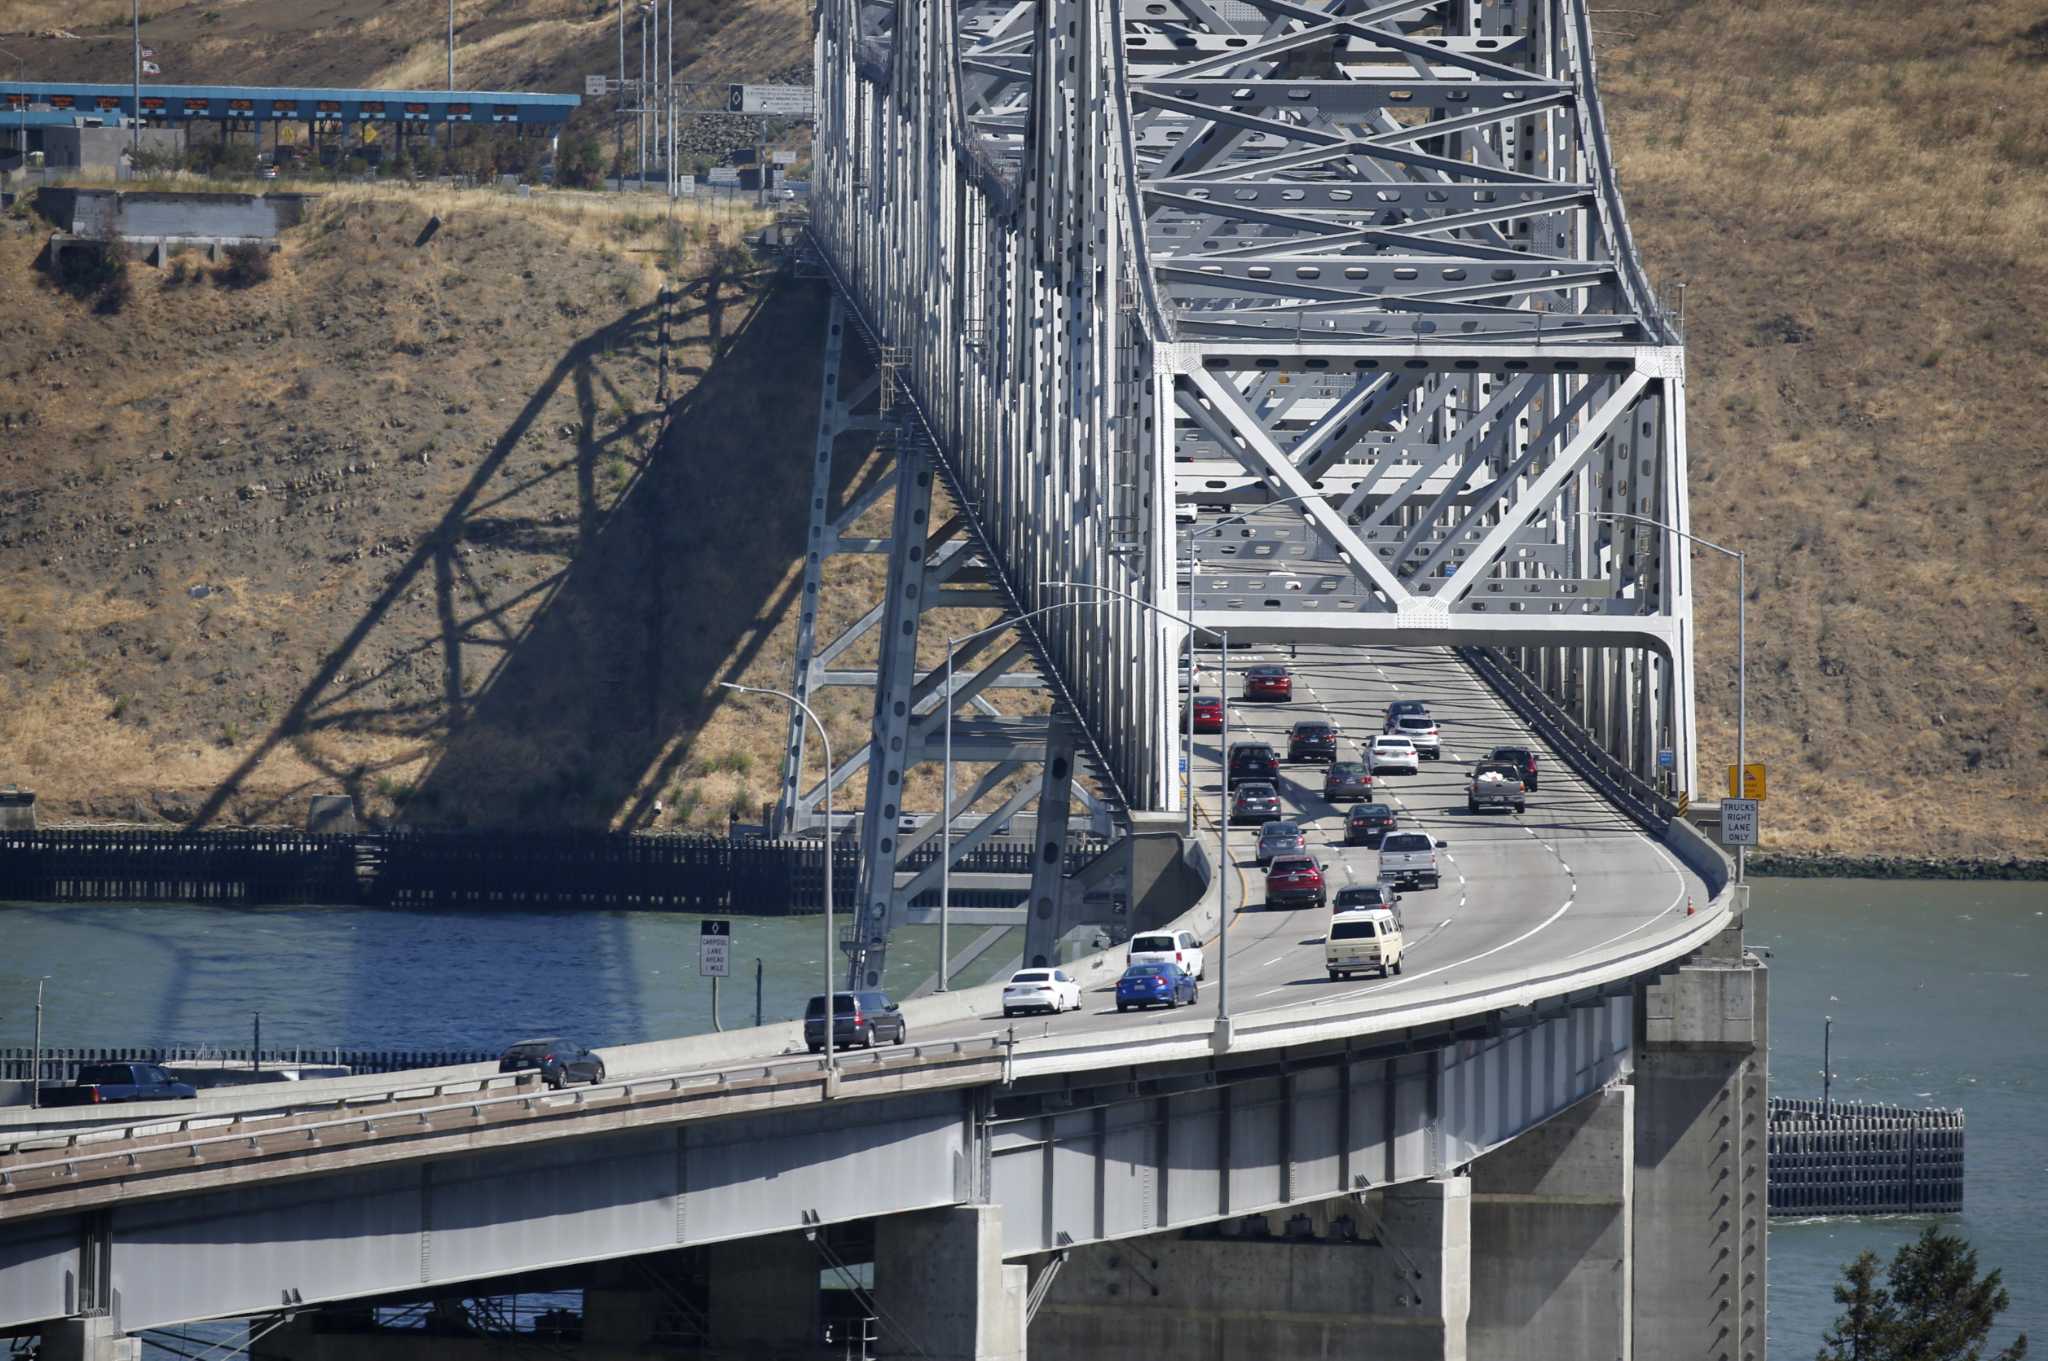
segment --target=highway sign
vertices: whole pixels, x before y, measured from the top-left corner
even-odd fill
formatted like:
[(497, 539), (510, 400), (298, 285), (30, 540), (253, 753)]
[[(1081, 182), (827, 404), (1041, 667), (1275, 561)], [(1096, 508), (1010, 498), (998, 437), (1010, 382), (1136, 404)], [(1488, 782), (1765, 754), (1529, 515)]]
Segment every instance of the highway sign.
[(1758, 802), (1752, 799), (1728, 798), (1721, 802), (1721, 839), (1724, 845), (1752, 847), (1758, 845), (1759, 819)]
[(711, 167), (707, 174), (707, 183), (714, 185), (735, 186), (740, 183), (740, 174), (737, 168), (731, 167)]
[(1657, 764), (1660, 769), (1671, 769), (1675, 767), (1675, 750), (1667, 748), (1659, 749), (1657, 756)]
[(608, 78), (602, 75), (585, 75), (585, 97), (602, 97), (608, 92)]
[(774, 164), (784, 166), (793, 166), (797, 161), (798, 153), (793, 150), (780, 150), (772, 152), (771, 158)]
[(737, 113), (810, 118), (814, 116), (814, 92), (810, 86), (784, 85), (730, 84), (727, 111)]
[(729, 976), (730, 920), (707, 920), (700, 924), (699, 976), (719, 978)]
[(1743, 769), (1741, 781), (1738, 786), (1737, 767), (1731, 764), (1728, 768), (1728, 789), (1730, 797), (1760, 802), (1766, 799), (1766, 767), (1764, 763), (1748, 763)]

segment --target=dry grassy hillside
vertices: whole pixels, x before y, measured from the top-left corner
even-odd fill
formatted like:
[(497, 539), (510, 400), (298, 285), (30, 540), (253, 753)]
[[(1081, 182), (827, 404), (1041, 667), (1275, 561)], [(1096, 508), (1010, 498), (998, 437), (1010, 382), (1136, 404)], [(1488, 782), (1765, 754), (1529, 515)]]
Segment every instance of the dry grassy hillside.
[[(1668, 0), (1648, 13), (1606, 10), (1601, 74), (1633, 225), (1652, 275), (1687, 287), (1692, 511), (1697, 531), (1750, 553), (1750, 754), (1771, 764), (1765, 834), (1776, 849), (1948, 855), (2048, 854), (2048, 800), (2040, 774), (2048, 745), (2048, 161), (2048, 15), (2036, 0), (1979, 0), (1934, 11), (1912, 0), (1840, 5), (1824, 0)], [(1732, 573), (1700, 560), (1702, 755), (1732, 760), (1735, 628)]]

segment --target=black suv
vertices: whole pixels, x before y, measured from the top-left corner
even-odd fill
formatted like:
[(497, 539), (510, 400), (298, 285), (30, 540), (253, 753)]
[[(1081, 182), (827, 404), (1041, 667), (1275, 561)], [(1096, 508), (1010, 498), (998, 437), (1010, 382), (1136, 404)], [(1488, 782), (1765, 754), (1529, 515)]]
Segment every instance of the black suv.
[[(834, 1017), (833, 1036), (836, 1049), (858, 1045), (870, 1049), (881, 1039), (897, 1044), (903, 1044), (907, 1037), (907, 1024), (898, 1007), (885, 993), (877, 991), (834, 992)], [(807, 1004), (804, 1026), (807, 1046), (812, 1053), (823, 1051), (824, 995), (812, 995)]]
[(1289, 761), (1308, 761), (1331, 762), (1337, 758), (1337, 736), (1335, 728), (1327, 722), (1303, 721), (1293, 725), (1289, 736), (1288, 757)]
[(585, 1081), (594, 1085), (603, 1081), (606, 1075), (605, 1065), (597, 1054), (575, 1042), (559, 1037), (544, 1037), (517, 1042), (501, 1056), (499, 1071), (505, 1073), (537, 1069), (544, 1084), (558, 1090), (576, 1081)]
[(1229, 751), (1228, 776), (1231, 787), (1246, 780), (1267, 781), (1277, 786), (1280, 776), (1279, 761), (1272, 747), (1264, 743), (1234, 743)]
[(1521, 746), (1499, 746), (1492, 749), (1485, 759), (1489, 761), (1505, 762), (1518, 768), (1521, 773), (1521, 781), (1527, 791), (1534, 792), (1538, 789), (1537, 754), (1533, 749)]

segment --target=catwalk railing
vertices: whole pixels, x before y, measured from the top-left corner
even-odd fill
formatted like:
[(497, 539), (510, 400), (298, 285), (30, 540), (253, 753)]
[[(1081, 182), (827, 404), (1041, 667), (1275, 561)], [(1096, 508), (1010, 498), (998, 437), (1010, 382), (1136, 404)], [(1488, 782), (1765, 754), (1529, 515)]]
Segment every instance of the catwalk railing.
[[(47, 1086), (72, 1084), (81, 1065), (114, 1062), (138, 1062), (158, 1064), (198, 1064), (230, 1069), (275, 1069), (304, 1066), (345, 1068), (352, 1074), (384, 1074), (497, 1061), (499, 1051), (467, 1050), (370, 1050), (292, 1047), (264, 1049), (252, 1060), (251, 1050), (202, 1046), (118, 1046), (109, 1048), (81, 1047), (46, 1047), (41, 1054), (41, 1082)], [(23, 1047), (0, 1048), (0, 1080), (30, 1082), (37, 1066), (33, 1049)]]
[(1919, 1109), (1877, 1104), (1832, 1102), (1825, 1110), (1821, 1101), (1772, 1097), (1769, 1102), (1769, 1213), (1776, 1216), (1954, 1213), (1961, 1210), (1964, 1196), (1964, 1116), (1961, 1110)]

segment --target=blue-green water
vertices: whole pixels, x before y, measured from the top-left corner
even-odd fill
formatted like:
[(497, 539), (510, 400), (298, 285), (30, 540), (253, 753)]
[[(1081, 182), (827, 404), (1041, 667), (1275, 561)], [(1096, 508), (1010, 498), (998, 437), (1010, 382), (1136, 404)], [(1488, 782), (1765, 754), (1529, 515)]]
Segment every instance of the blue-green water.
[[(35, 976), (48, 974), (47, 1044), (247, 1044), (252, 1010), (262, 1012), (265, 1047), (491, 1048), (518, 1034), (561, 1031), (603, 1045), (692, 1033), (710, 1028), (710, 985), (695, 972), (699, 917), (645, 912), (412, 912), (359, 909), (21, 905), (0, 907), (0, 1046), (29, 1044)], [(1833, 1014), (1838, 1097), (1964, 1107), (1968, 1117), (1967, 1209), (1953, 1220), (1989, 1266), (2002, 1267), (2013, 1300), (2001, 1336), (2020, 1328), (2048, 1342), (2048, 993), (2048, 884), (1757, 880), (1748, 939), (1772, 952), (1772, 1090), (1783, 1095), (1818, 1095), (1822, 1016)], [(1842, 1264), (1866, 1247), (1887, 1256), (1922, 1220), (1775, 1223), (1770, 1234), (1771, 1347), (1778, 1358), (1812, 1357), (1835, 1311), (1829, 1292)], [(728, 1026), (752, 1021), (754, 958), (763, 957), (765, 1018), (788, 1018), (819, 984), (824, 943), (819, 918), (736, 919), (722, 1013)], [(905, 993), (933, 971), (937, 930), (908, 931), (893, 945), (890, 984)], [(1015, 957), (1015, 940), (1001, 940), (956, 982), (977, 982)], [(956, 955), (982, 932), (962, 927), (951, 936)]]

